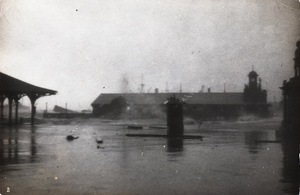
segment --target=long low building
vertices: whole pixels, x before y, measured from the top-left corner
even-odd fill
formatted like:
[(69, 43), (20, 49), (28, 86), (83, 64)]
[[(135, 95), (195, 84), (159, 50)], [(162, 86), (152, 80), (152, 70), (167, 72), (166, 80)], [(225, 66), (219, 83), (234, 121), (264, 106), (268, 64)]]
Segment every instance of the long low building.
[(254, 70), (248, 74), (249, 80), (249, 84), (245, 86), (244, 92), (238, 93), (212, 93), (209, 89), (207, 93), (129, 93), (109, 93), (101, 94), (96, 98), (92, 104), (94, 116), (121, 117), (155, 117), (165, 114), (166, 108), (165, 102), (171, 97), (175, 97), (182, 100), (184, 104), (184, 115), (195, 118), (204, 119), (212, 119), (216, 120), (221, 119), (229, 119), (236, 118), (244, 114), (251, 114), (261, 116), (267, 116), (268, 114), (267, 94), (266, 90), (261, 89), (261, 81), (257, 79), (258, 75)]

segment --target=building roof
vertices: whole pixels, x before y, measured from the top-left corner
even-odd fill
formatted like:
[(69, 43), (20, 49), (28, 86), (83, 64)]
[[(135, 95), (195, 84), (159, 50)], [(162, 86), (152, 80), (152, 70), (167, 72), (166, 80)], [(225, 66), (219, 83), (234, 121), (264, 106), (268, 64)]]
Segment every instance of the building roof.
[(23, 94), (25, 95), (30, 94), (32, 93), (37, 94), (40, 96), (49, 95), (53, 95), (57, 93), (57, 91), (52, 90), (35, 86), (15, 78), (0, 72), (0, 94), (5, 95), (13, 95), (18, 94), (22, 95)]
[(164, 104), (169, 98), (175, 96), (177, 98), (184, 100), (185, 103), (190, 104), (203, 104), (210, 105), (208, 104), (231, 105), (240, 105), (244, 104), (244, 93), (111, 93), (109, 94), (101, 94), (96, 98), (92, 104), (92, 106), (98, 105), (109, 104), (113, 101), (112, 100), (118, 97), (124, 97), (128, 104)]
[(54, 112), (63, 113), (79, 113), (72, 110), (67, 109), (59, 106), (55, 105), (53, 109)]

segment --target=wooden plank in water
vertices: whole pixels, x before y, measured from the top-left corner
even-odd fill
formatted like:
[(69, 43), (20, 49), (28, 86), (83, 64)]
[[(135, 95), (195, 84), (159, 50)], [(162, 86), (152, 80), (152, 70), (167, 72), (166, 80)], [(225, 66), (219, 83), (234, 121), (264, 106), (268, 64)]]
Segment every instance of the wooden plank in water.
[[(156, 137), (169, 138), (173, 138), (173, 137), (167, 136), (169, 135), (161, 134), (126, 134), (126, 136), (133, 137)], [(184, 135), (179, 137), (175, 137), (174, 138), (183, 139), (202, 139), (203, 137), (204, 136), (196, 135)]]

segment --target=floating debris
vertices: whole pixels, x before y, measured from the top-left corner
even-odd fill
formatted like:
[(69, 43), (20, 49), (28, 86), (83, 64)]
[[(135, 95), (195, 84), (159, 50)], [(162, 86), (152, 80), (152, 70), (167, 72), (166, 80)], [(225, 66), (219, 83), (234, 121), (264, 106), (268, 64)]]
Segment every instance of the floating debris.
[(125, 136), (132, 137), (154, 137), (169, 138), (184, 139), (198, 139), (202, 140), (203, 136), (199, 135), (189, 135), (175, 136), (171, 136), (164, 134), (133, 134), (129, 133), (131, 134), (125, 134)]
[(143, 126), (141, 125), (128, 125), (127, 128), (130, 129), (143, 129)]
[(78, 137), (74, 137), (73, 135), (69, 135), (65, 138), (70, 141), (76, 139), (80, 138), (77, 136)]
[(96, 140), (97, 143), (103, 143), (103, 139), (101, 137), (97, 137)]
[(167, 126), (149, 126), (149, 128), (156, 129), (167, 129)]
[(256, 140), (257, 143), (280, 143), (283, 141), (279, 140)]

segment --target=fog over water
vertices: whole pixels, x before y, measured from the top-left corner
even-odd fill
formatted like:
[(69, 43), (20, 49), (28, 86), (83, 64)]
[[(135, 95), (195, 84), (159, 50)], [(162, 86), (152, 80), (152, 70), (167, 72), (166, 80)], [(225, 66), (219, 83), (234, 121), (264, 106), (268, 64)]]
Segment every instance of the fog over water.
[[(161, 91), (165, 91), (167, 81), (169, 91), (179, 91), (180, 82), (184, 92), (199, 92), (202, 85), (211, 88), (212, 92), (223, 92), (224, 81), (228, 92), (242, 92), (247, 81), (247, 75), (254, 65), (254, 69), (261, 76), (263, 89), (267, 89), (269, 101), (280, 100), (280, 87), (283, 80), (293, 76), (293, 60), (296, 43), (299, 39), (300, 19), (300, 2), (293, 0), (234, 0), (229, 2), (225, 0), (184, 1), (174, 0), (159, 1), (155, 0), (151, 1), (139, 0), (119, 1), (79, 0), (72, 1), (48, 0), (2, 0), (0, 14), (1, 29), (0, 36), (0, 71), (7, 74), (33, 84), (59, 91), (58, 95), (39, 99), (37, 103), (37, 109), (44, 109), (46, 101), (51, 109), (55, 104), (63, 106), (68, 102), (68, 108), (77, 110), (88, 109), (93, 100), (101, 93), (124, 92), (137, 92), (143, 74), (145, 86), (145, 91), (153, 91), (156, 87)], [(24, 98), (23, 103), (28, 104), (28, 99)]]

